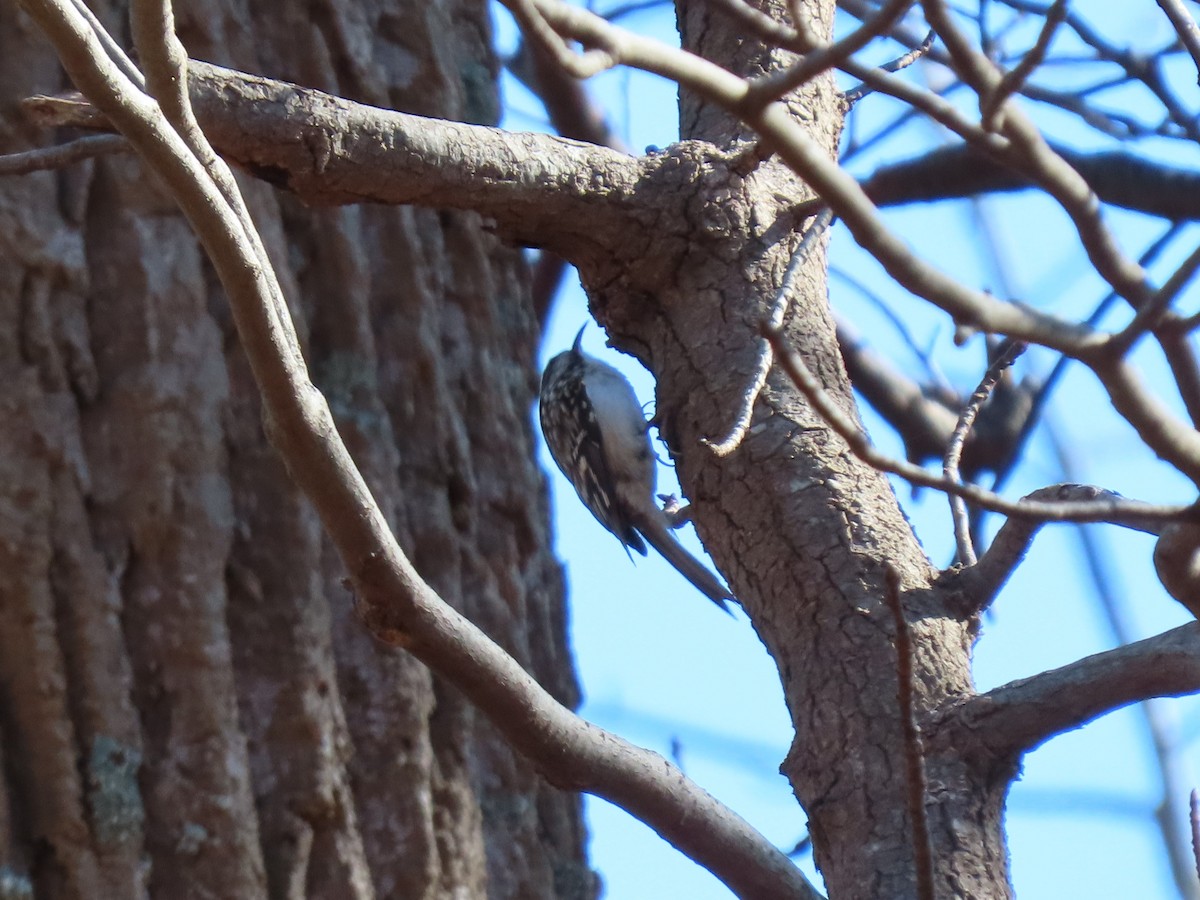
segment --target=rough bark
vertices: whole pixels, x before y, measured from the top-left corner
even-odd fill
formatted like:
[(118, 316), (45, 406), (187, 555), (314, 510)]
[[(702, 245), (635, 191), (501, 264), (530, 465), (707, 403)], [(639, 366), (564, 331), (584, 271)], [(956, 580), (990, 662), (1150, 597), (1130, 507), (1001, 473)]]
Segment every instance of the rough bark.
[[(0, 728), (5, 776), (0, 794), (0, 877), (34, 885), (39, 897), (442, 897), (588, 897), (597, 886), (585, 863), (578, 797), (547, 786), (499, 740), (483, 718), (406, 654), (374, 644), (356, 620), (338, 561), (263, 435), (257, 399), (219, 290), (186, 226), (132, 158), (109, 158), (74, 169), (0, 181), (0, 369), (6, 382), (0, 446)], [(375, 207), (314, 212), (260, 184), (248, 186), (249, 200), (297, 316), (310, 364), (364, 473), (421, 573), (568, 704), (578, 695), (565, 645), (561, 573), (549, 554), (543, 481), (535, 466), (529, 416), (537, 330), (521, 258), (489, 236), (476, 215)], [(484, 4), (442, 3), (245, 7), (193, 4), (177, 9), (180, 37), (192, 54), (381, 105), (475, 122), (494, 123), (497, 107)], [(44, 142), (16, 114), (17, 98), (65, 86), (54, 56), (10, 5), (0, 9), (1, 153)], [(116, 10), (102, 10), (115, 35), (127, 33)]]

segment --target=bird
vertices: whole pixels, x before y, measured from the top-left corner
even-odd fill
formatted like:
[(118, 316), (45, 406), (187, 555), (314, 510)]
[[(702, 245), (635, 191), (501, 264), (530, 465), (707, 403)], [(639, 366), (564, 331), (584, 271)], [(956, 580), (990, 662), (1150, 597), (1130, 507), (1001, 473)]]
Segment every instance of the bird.
[(727, 587), (673, 537), (669, 517), (656, 503), (656, 463), (641, 406), (629, 381), (615, 368), (583, 352), (580, 345), (586, 325), (578, 332), (572, 347), (551, 359), (543, 372), (539, 396), (539, 422), (552, 457), (593, 516), (628, 549), (646, 556), (648, 542), (688, 581), (726, 612), (730, 612), (726, 601), (736, 600)]

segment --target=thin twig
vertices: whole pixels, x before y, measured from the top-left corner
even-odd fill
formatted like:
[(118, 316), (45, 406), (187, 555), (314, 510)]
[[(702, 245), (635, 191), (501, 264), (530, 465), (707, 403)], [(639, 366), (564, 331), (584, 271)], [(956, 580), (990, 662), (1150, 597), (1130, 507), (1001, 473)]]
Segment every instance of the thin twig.
[[(844, 282), (853, 289), (885, 318), (903, 344), (924, 369), (925, 375), (938, 391), (953, 392), (953, 387), (934, 359), (929, 349), (923, 348), (903, 317), (897, 313), (887, 301), (856, 276), (841, 267), (830, 265), (829, 270), (830, 276)], [(838, 328), (842, 329), (847, 324), (838, 319)]]
[(1148, 504), (1143, 502), (1108, 496), (1081, 502), (1059, 502), (1011, 501), (973, 484), (957, 484), (914, 464), (891, 458), (875, 449), (859, 426), (828, 394), (800, 357), (787, 343), (781, 330), (769, 330), (764, 324), (764, 333), (773, 346), (776, 357), (791, 380), (835, 433), (843, 438), (854, 455), (878, 470), (898, 475), (914, 484), (956, 494), (975, 504), (995, 512), (1061, 522), (1106, 522), (1156, 534), (1166, 522), (1190, 520), (1198, 514), (1193, 506)]
[(914, 697), (915, 681), (913, 660), (914, 652), (909, 628), (902, 604), (900, 575), (889, 563), (885, 568), (886, 587), (885, 600), (893, 616), (896, 630), (895, 640), (897, 657), (898, 701), (906, 764), (907, 793), (917, 885), (917, 897), (921, 900), (934, 900), (934, 865), (925, 804), (927, 793), (923, 744), (920, 729), (916, 722)]
[(1023, 57), (1019, 64), (1004, 74), (996, 88), (980, 98), (982, 125), (989, 131), (999, 131), (1001, 110), (1008, 98), (1019, 91), (1029, 77), (1043, 61), (1055, 34), (1065, 18), (1067, 10), (1066, 0), (1056, 0), (1046, 12), (1042, 28), (1033, 48)]
[[(840, 316), (836, 322), (836, 335), (841, 356), (851, 383), (873, 409), (896, 430), (905, 448), (905, 458), (914, 463), (924, 464), (926, 460), (943, 458), (948, 438), (955, 425), (963, 401), (959, 393), (949, 388), (925, 387), (909, 374), (909, 367), (901, 370), (868, 346)], [(969, 474), (987, 466), (985, 455), (971, 453)], [(981, 449), (977, 443), (974, 449)]]
[[(1153, 301), (1153, 290), (1144, 269), (1125, 256), (1103, 218), (1101, 206), (1087, 181), (1048, 144), (1031, 120), (1016, 107), (1009, 107), (1001, 130), (1010, 143), (998, 157), (1023, 172), (1054, 198), (1071, 218), (1093, 267), (1137, 311)], [(1150, 448), (1196, 483), (1200, 485), (1200, 435), (1190, 423), (1183, 423), (1143, 385), (1133, 369), (1110, 346), (1080, 353), (1104, 386), (1114, 406)], [(994, 89), (1002, 76), (991, 61), (982, 55), (960, 29), (944, 0), (922, 0), (927, 22), (937, 30), (960, 77), (981, 96)], [(1027, 340), (1030, 336), (1008, 329), (990, 330)], [(849, 224), (850, 220), (832, 201), (831, 205)]]
[[(1019, 434), (1014, 442), (1005, 462), (998, 469), (990, 490), (999, 493), (1016, 469), (1016, 464), (1029, 437), (1039, 421), (1043, 410), (1072, 360), (1069, 356), (1061, 355), (1034, 395), (1030, 410)], [(1170, 244), (1183, 228), (1183, 223), (1175, 222), (1139, 256), (1139, 265), (1149, 266)], [(1085, 323), (1090, 327), (1099, 327), (1109, 309), (1120, 297), (1111, 289), (1092, 311)]]
[(123, 136), (110, 134), (84, 136), (64, 144), (0, 156), (0, 176), (19, 175), (40, 171), (64, 168), (81, 161), (105, 155), (130, 152), (131, 148)]
[[(754, 377), (743, 395), (738, 417), (727, 436), (719, 441), (702, 438), (700, 442), (709, 447), (717, 457), (729, 456), (740, 445), (748, 431), (752, 420), (754, 406), (766, 382), (774, 357), (770, 342), (761, 337)], [(832, 213), (826, 208), (820, 212), (801, 240), (792, 255), (775, 298), (768, 321), (773, 328), (781, 327), (786, 318), (797, 278), (817, 241), (832, 221)]]
[(564, 137), (609, 147), (623, 153), (630, 153), (629, 149), (612, 128), (605, 111), (591, 94), (585, 84), (560, 65), (558, 60), (539, 40), (523, 40), (506, 62), (507, 70), (540, 100), (555, 131)]
[[(1083, 177), (1050, 147), (1033, 122), (1015, 106), (1009, 104), (1000, 129), (1010, 146), (1002, 159), (1033, 180), (1058, 202), (1071, 219), (1090, 261), (1098, 273), (1136, 310), (1144, 305), (1152, 292), (1145, 271), (1125, 255), (1105, 221), (1094, 193)], [(1003, 77), (993, 62), (987, 59), (960, 30), (945, 0), (921, 0), (927, 21), (939, 35), (959, 76), (981, 97), (989, 95), (996, 90)]]
[(1111, 346), (1115, 352), (1126, 353), (1141, 336), (1157, 327), (1168, 310), (1169, 306), (1200, 268), (1200, 246), (1198, 246), (1145, 305), (1138, 309), (1134, 317), (1127, 327), (1113, 337)]
[[(922, 43), (904, 54), (879, 67), (878, 70), (885, 73), (895, 73), (911, 65), (926, 55), (932, 49), (936, 33), (930, 31)], [(864, 97), (874, 92), (876, 88), (868, 86), (865, 82), (861, 82), (857, 85), (843, 92), (843, 98), (847, 106), (852, 106)]]
[[(961, 484), (962, 480), (959, 469), (963, 448), (979, 412), (1002, 375), (1025, 350), (1026, 346), (1023, 342), (1005, 341), (962, 411), (947, 446), (943, 462), (943, 475), (950, 481)], [(957, 561), (964, 566), (974, 565), (977, 561), (971, 538), (970, 520), (966, 504), (961, 496), (950, 494), (949, 499), (957, 548)]]

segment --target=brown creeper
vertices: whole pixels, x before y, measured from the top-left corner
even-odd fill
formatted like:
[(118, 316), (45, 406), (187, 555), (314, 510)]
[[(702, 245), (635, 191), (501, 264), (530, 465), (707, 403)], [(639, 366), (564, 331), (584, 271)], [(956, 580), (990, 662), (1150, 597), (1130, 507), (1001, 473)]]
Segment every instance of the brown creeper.
[(616, 369), (580, 351), (582, 328), (571, 348), (550, 360), (542, 376), (539, 409), (541, 428), (555, 462), (575, 488), (581, 500), (601, 524), (629, 548), (646, 555), (645, 539), (696, 588), (728, 612), (725, 600), (734, 599), (728, 589), (672, 536), (667, 516), (655, 501), (656, 467), (641, 407), (628, 380)]

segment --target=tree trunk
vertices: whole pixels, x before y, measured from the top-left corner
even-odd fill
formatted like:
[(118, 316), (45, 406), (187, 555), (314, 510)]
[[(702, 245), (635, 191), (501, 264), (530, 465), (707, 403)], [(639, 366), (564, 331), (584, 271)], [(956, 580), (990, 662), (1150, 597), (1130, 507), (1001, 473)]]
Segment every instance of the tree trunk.
[[(654, 232), (631, 230), (628, 246), (585, 263), (582, 273), (596, 311), (620, 347), (642, 359), (657, 377), (657, 418), (668, 446), (677, 451), (677, 470), (701, 538), (733, 586), (778, 667), (797, 737), (783, 767), (809, 817), (815, 859), (835, 899), (916, 897), (921, 852), (914, 840), (914, 812), (919, 802), (928, 816), (929, 849), (938, 896), (1002, 898), (1009, 895), (1001, 812), (1014, 761), (935, 754), (924, 760), (927, 788), (922, 797), (908, 779), (895, 620), (887, 602), (889, 568), (896, 573), (912, 643), (912, 697), (915, 725), (928, 727), (933, 710), (974, 693), (969, 667), (976, 622), (955, 612), (957, 598), (935, 585), (935, 574), (884, 477), (851, 454), (776, 365), (756, 406), (754, 426), (738, 450), (723, 459), (702, 447), (701, 438), (720, 440), (730, 431), (755, 371), (758, 325), (768, 317), (801, 234), (792, 208), (813, 195), (777, 157), (754, 163), (753, 132), (719, 108), (681, 90), (682, 143), (661, 154), (651, 178), (661, 198)], [(853, 416), (854, 404), (828, 311), (824, 248), (809, 257), (792, 298), (785, 334), (829, 393)], [(710, 4), (679, 0), (677, 7), (683, 46), (744, 77), (775, 70), (791, 57), (748, 40)], [(834, 157), (843, 109), (828, 72), (804, 86), (788, 103), (810, 138)], [(815, 0), (804, 5), (828, 35), (835, 10), (832, 0)], [(777, 19), (788, 18), (784, 3), (756, 3)]]
[[(407, 654), (374, 644), (356, 620), (340, 563), (264, 436), (257, 397), (220, 291), (188, 228), (133, 157), (112, 157), (72, 169), (0, 180), (0, 406), (0, 747), (0, 884), (30, 884), (38, 897), (591, 897), (597, 884), (585, 862), (579, 798), (550, 788), (501, 742), (482, 716)], [(547, 505), (530, 426), (537, 332), (520, 255), (491, 238), (476, 215), (377, 207), (312, 210), (248, 178), (242, 181), (298, 322), (308, 360), (368, 481), (421, 574), (570, 705), (578, 693), (565, 643), (561, 573), (548, 550)], [(445, 3), (225, 6), (201, 1), (176, 10), (181, 39), (192, 55), (313, 86), (369, 103), (491, 125), (498, 109), (486, 5)], [(53, 53), (12, 5), (0, 7), (0, 81), (9, 100), (65, 86)], [(4, 107), (0, 153), (36, 146), (43, 136), (24, 126), (11, 103)], [(124, 11), (104, 10), (101, 18), (121, 36)]]

